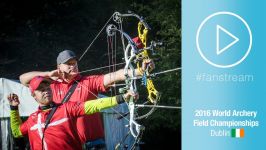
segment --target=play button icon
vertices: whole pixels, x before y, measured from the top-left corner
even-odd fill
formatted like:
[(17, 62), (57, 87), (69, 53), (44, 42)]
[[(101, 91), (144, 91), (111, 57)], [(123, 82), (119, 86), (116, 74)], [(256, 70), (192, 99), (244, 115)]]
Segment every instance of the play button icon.
[[(216, 51), (217, 55), (219, 55), (227, 50), (232, 46), (238, 42), (239, 40), (239, 39), (227, 30), (219, 25), (217, 25), (216, 28)], [(230, 42), (229, 44), (226, 43), (225, 46), (221, 47), (221, 44), (226, 42), (227, 41), (228, 41), (228, 37)], [(221, 39), (223, 40), (220, 40)]]
[(245, 20), (240, 16), (234, 13), (225, 11), (223, 12), (217, 12), (210, 15), (203, 20), (200, 24), (197, 30), (196, 37), (196, 46), (197, 50), (204, 61), (211, 65), (215, 67), (222, 68), (228, 68), (233, 67), (240, 64), (246, 59), (250, 52), (252, 47), (252, 34), (249, 26)]

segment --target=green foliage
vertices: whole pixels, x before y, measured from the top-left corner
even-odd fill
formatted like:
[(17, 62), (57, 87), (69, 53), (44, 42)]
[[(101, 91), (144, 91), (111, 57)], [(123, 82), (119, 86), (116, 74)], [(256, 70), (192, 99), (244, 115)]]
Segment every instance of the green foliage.
[[(149, 40), (162, 41), (164, 45), (156, 50), (161, 60), (159, 62), (155, 62), (156, 64), (156, 70), (153, 72), (157, 72), (180, 67), (181, 67), (181, 2), (176, 0), (154, 0), (150, 1), (134, 2), (131, 6), (136, 10), (137, 14), (140, 14), (145, 17), (146, 20), (152, 28), (149, 34)], [(155, 80), (155, 83), (157, 86), (158, 91), (162, 92), (162, 96), (159, 105), (181, 106), (181, 71), (175, 71), (177, 72), (168, 73), (163, 75), (159, 75)], [(181, 115), (180, 110), (172, 110), (168, 109), (166, 110), (158, 110), (144, 123), (149, 124), (149, 128), (157, 128), (165, 126), (167, 128), (171, 128), (175, 130), (180, 127), (181, 123)]]
[[(156, 68), (153, 72), (158, 72), (179, 67), (181, 67), (181, 1), (177, 0), (151, 0), (149, 1), (136, 1), (131, 5), (138, 15), (139, 14), (145, 17), (146, 20), (152, 28), (149, 34), (148, 40), (161, 41), (164, 45), (157, 49), (157, 57), (159, 57), (161, 61), (156, 61)], [(143, 137), (143, 141), (151, 144), (158, 149), (162, 142), (167, 142), (167, 144), (174, 148), (180, 147), (181, 142), (181, 110), (163, 109), (158, 109), (148, 118), (143, 120), (142, 122), (146, 127), (145, 133)], [(181, 106), (181, 71), (179, 71), (163, 74), (165, 75), (160, 75), (156, 78), (154, 83), (157, 88), (162, 94), (161, 99), (158, 105)], [(173, 135), (173, 139), (168, 139), (166, 138)], [(158, 131), (161, 131), (159, 138), (158, 135)], [(173, 143), (170, 142), (173, 140)]]

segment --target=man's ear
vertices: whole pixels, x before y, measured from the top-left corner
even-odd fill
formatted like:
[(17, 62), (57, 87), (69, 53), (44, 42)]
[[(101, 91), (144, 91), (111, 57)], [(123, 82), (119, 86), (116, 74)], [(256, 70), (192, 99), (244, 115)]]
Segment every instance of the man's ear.
[(63, 73), (62, 72), (60, 68), (60, 65), (62, 64), (58, 64), (57, 67), (59, 73)]
[(60, 70), (60, 64), (58, 64), (57, 67), (58, 70)]

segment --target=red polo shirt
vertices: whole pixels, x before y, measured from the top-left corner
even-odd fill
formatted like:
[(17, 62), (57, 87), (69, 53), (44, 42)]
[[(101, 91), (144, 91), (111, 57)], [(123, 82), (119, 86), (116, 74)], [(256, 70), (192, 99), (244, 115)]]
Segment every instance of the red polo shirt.
[[(82, 150), (82, 142), (80, 141), (78, 133), (76, 131), (76, 118), (80, 116), (85, 114), (84, 109), (84, 103), (73, 103), (69, 102), (59, 106), (51, 119), (50, 123), (47, 128), (45, 132), (44, 140), (43, 145), (44, 143), (44, 150), (55, 150), (59, 149), (70, 150)], [(20, 126), (20, 130), (23, 135), (28, 135), (30, 143), (31, 150), (42, 150), (42, 138), (44, 126), (47, 117), (51, 110), (43, 111), (39, 109), (39, 110), (29, 116), (29, 118)]]
[[(95, 75), (91, 76), (87, 76), (81, 77), (82, 76), (77, 76), (75, 80), (80, 79), (78, 84), (74, 92), (70, 98), (69, 101), (76, 102), (76, 101), (83, 102), (90, 100), (96, 99), (99, 92), (104, 92), (106, 91), (103, 83), (104, 76), (102, 75)], [(103, 124), (101, 118), (100, 113), (96, 113), (91, 115), (80, 117), (77, 120), (77, 124), (78, 133), (80, 137), (82, 142), (85, 142), (89, 140), (94, 140), (100, 138), (104, 138), (104, 133)], [(61, 102), (71, 86), (73, 82), (72, 83), (60, 82), (54, 82), (51, 84), (51, 88), (53, 93), (53, 99), (56, 103), (60, 103)]]

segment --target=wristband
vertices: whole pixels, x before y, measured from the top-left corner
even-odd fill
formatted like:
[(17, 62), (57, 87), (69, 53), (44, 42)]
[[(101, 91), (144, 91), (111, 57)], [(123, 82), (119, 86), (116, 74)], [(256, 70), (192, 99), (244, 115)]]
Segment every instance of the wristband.
[(119, 95), (117, 95), (116, 98), (117, 103), (120, 104), (125, 102), (123, 94)]
[(10, 105), (10, 109), (13, 110), (18, 110), (18, 106), (14, 106)]

